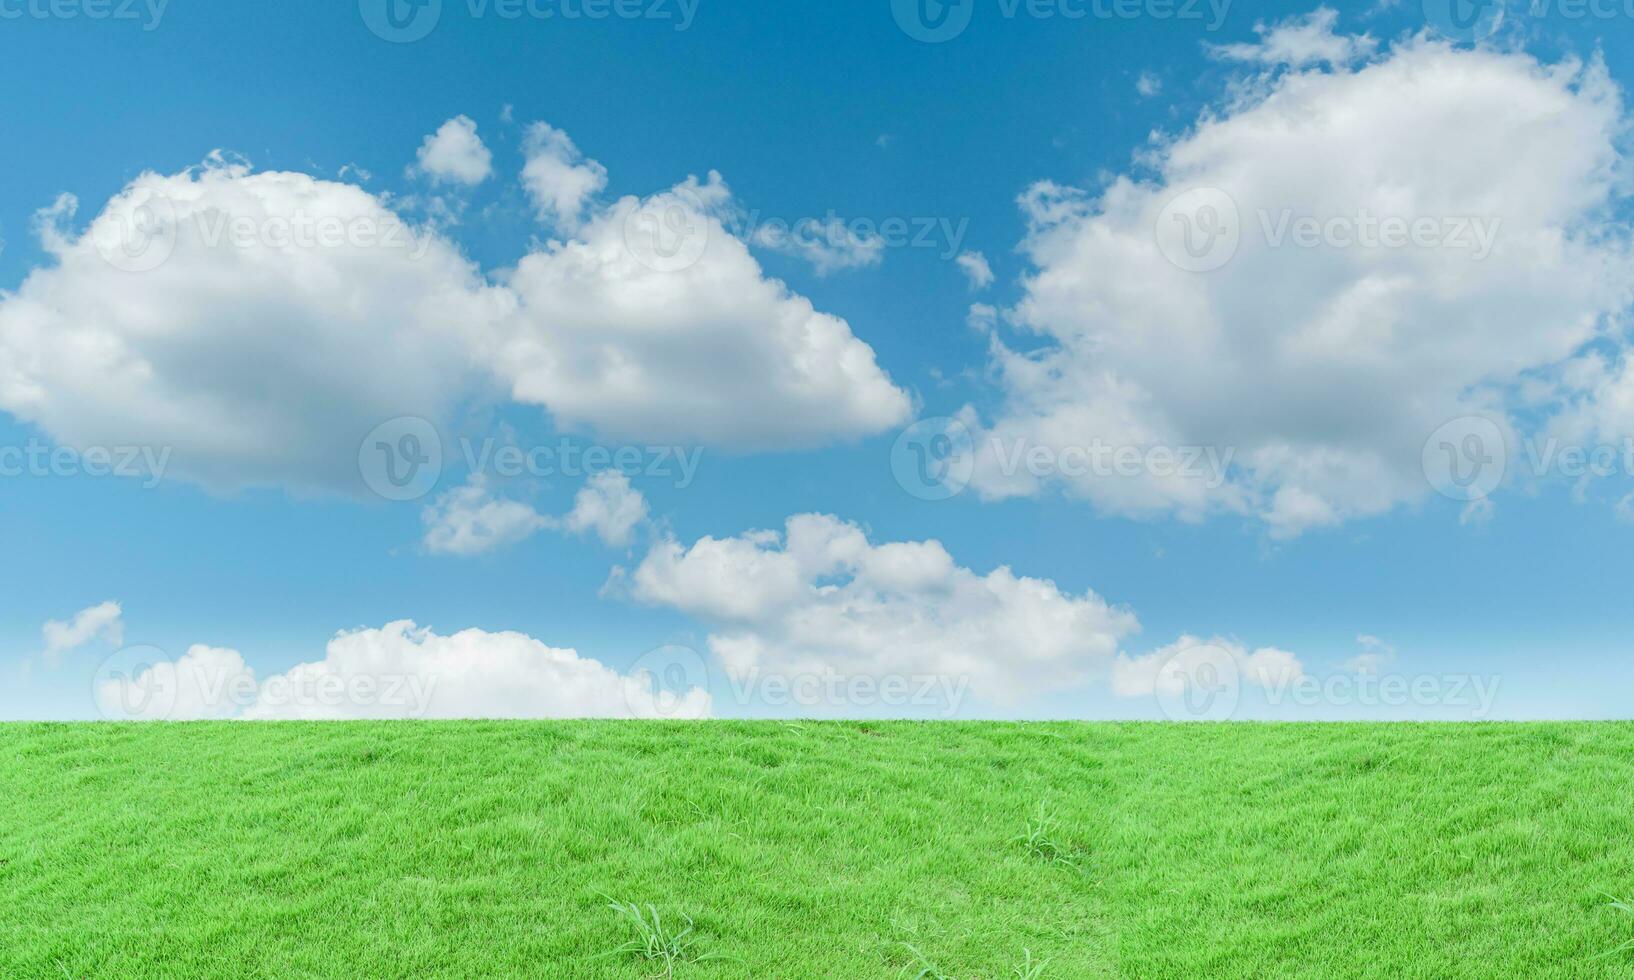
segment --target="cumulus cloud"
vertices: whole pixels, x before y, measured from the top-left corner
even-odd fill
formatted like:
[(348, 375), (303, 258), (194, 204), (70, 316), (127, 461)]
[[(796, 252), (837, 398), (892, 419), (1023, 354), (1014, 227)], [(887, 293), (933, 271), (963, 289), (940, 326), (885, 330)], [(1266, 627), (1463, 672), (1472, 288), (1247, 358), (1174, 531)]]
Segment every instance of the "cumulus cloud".
[(478, 135), (476, 125), (470, 118), (462, 115), (444, 122), (435, 133), (427, 136), (417, 153), (418, 169), (435, 180), (474, 186), (484, 180), (492, 173), (492, 155)]
[(564, 425), (590, 428), (608, 438), (747, 449), (805, 446), (877, 433), (908, 418), (910, 399), (877, 364), (871, 347), (854, 336), (845, 320), (815, 310), (810, 301), (765, 275), (743, 241), (728, 233), (719, 216), (730, 204), (730, 193), (717, 173), (704, 182), (690, 180), (646, 200), (629, 197), (593, 214), (573, 241), (555, 242), (523, 258), (507, 281), (519, 305), (490, 361), (509, 382), (514, 400), (544, 406)]
[(233, 717), (241, 710), (243, 702), (255, 689), (255, 674), (238, 651), (195, 644), (176, 661), (162, 661), (148, 665), (128, 676), (117, 675), (100, 679), (93, 693), (98, 707), (106, 717), (117, 719), (182, 721), (215, 720)]
[(562, 519), (562, 527), (574, 533), (593, 533), (608, 546), (619, 547), (629, 545), (636, 529), (647, 520), (648, 506), (643, 495), (632, 487), (627, 476), (615, 470), (606, 470), (591, 476), (576, 496), (574, 508)]
[(525, 634), (470, 629), (446, 637), (406, 620), (378, 628), (340, 632), (329, 643), (322, 660), (300, 664), (285, 672), (260, 678), (237, 651), (196, 645), (178, 660), (155, 663), (131, 676), (106, 679), (95, 692), (100, 708), (111, 716), (144, 719), (183, 720), (216, 718), (333, 720), (359, 718), (700, 718), (711, 714), (710, 694), (696, 686), (678, 694), (664, 691), (646, 674), (625, 675), (569, 649), (552, 648)]
[(1255, 29), (1261, 41), (1251, 44), (1235, 44), (1211, 47), (1218, 56), (1231, 60), (1257, 63), (1270, 66), (1285, 65), (1296, 69), (1315, 64), (1343, 66), (1371, 55), (1377, 48), (1377, 41), (1366, 35), (1357, 36), (1341, 35), (1335, 31), (1338, 15), (1332, 8), (1320, 8), (1310, 14), (1289, 18), (1272, 25), (1256, 24)]
[(361, 490), (357, 449), (364, 435), (385, 419), (406, 414), (437, 419), (472, 382), (471, 331), (493, 318), (504, 301), (448, 240), (409, 225), (361, 188), (287, 172), (259, 172), (219, 159), (170, 177), (146, 172), (121, 191), (77, 237), (61, 228), (77, 203), (66, 197), (41, 220), (42, 241), (55, 263), (32, 271), (15, 293), (0, 292), (0, 408), (38, 425), (62, 444), (80, 447), (167, 447), (171, 471), (223, 489), (270, 484)]
[[(1521, 380), (1555, 371), (1587, 344), (1606, 338), (1608, 320), (1628, 305), (1634, 278), (1626, 230), (1609, 219), (1622, 191), (1620, 142), (1627, 124), (1620, 92), (1599, 64), (1542, 64), (1525, 54), (1456, 48), (1418, 38), (1363, 66), (1288, 72), (1269, 79), (1152, 151), (1150, 177), (1118, 177), (1097, 195), (1045, 182), (1021, 198), (1030, 229), (1021, 249), (1033, 264), (1021, 301), (1004, 316), (1029, 337), (1026, 351), (993, 337), (991, 360), (1006, 399), (989, 424), (967, 411), (965, 421), (976, 431), (973, 486), (987, 498), (1033, 495), (1057, 486), (1111, 514), (1199, 518), (1221, 512), (1255, 515), (1278, 537), (1379, 513), (1427, 494), (1422, 448), (1438, 426), (1462, 416), (1487, 415), (1506, 430)], [(1005, 463), (1006, 451), (1099, 446), (1168, 451), (1210, 447), (1235, 454), (1228, 479), (1152, 466), (1132, 474), (1090, 466), (1018, 469)], [(1407, 241), (1378, 232), (1387, 219), (1396, 229), (1427, 220)], [(1285, 234), (1298, 221), (1315, 237)]]
[(527, 504), (495, 495), (484, 476), (474, 473), (465, 484), (440, 496), (422, 511), (425, 547), (429, 553), (467, 557), (487, 553), (520, 543), (541, 530), (552, 529), (578, 534), (592, 533), (610, 547), (624, 547), (632, 541), (635, 530), (647, 520), (648, 506), (641, 492), (632, 487), (627, 476), (615, 470), (604, 470), (591, 475), (576, 495), (573, 508), (561, 517), (542, 514)]
[(1185, 694), (1187, 686), (1206, 674), (1206, 668), (1220, 666), (1216, 661), (1224, 655), (1235, 666), (1239, 680), (1267, 690), (1279, 688), (1305, 677), (1303, 666), (1295, 654), (1273, 647), (1263, 647), (1250, 651), (1241, 643), (1216, 637), (1206, 640), (1190, 635), (1184, 635), (1175, 642), (1146, 655), (1135, 657), (1119, 654), (1112, 665), (1111, 688), (1115, 695), (1124, 698), (1141, 698), (1156, 695), (1175, 697)]
[[(496, 284), (436, 230), (406, 224), (382, 199), (355, 186), (288, 172), (260, 172), (216, 154), (203, 165), (170, 176), (144, 172), (109, 202), (80, 234), (68, 228), (78, 203), (68, 195), (40, 215), (38, 233), (53, 263), (33, 270), (15, 292), (0, 291), (0, 408), (71, 447), (162, 447), (167, 472), (224, 491), (262, 485), (362, 493), (358, 449), (368, 433), (387, 420), (410, 417), (445, 423), (455, 405), (513, 395), (552, 413), (564, 427), (591, 429), (612, 438), (744, 450), (795, 448), (878, 433), (907, 418), (909, 402), (846, 324), (764, 274), (744, 243), (725, 231), (713, 209), (729, 204), (724, 182), (690, 180), (669, 192), (594, 209), (580, 236), (544, 244)], [(700, 233), (677, 254), (659, 241), (677, 222)], [(534, 139), (560, 156), (570, 144), (544, 134)]]
[(537, 122), (528, 128), (524, 142), (525, 164), (522, 173), (522, 181), (540, 221), (552, 224), (560, 230), (569, 233), (576, 229), (587, 206), (607, 186), (607, 171), (598, 161), (584, 157), (567, 134), (543, 122)]
[(1081, 683), (1106, 670), (1123, 638), (1139, 629), (1135, 616), (1088, 591), (1080, 595), (1065, 592), (1051, 581), (1020, 576), (1003, 566), (983, 575), (958, 565), (938, 541), (871, 543), (861, 527), (829, 515), (809, 514), (789, 517), (784, 531), (753, 531), (731, 538), (704, 537), (687, 547), (672, 539), (659, 542), (629, 577), (630, 594), (639, 601), (678, 609), (711, 623), (708, 646), (733, 676), (822, 674), (961, 678), (980, 697), (1005, 703)]
[(123, 641), (122, 605), (118, 602), (108, 601), (82, 610), (66, 621), (49, 620), (43, 627), (46, 658), (52, 659), (82, 647), (98, 638), (113, 646), (119, 646)]
[(836, 216), (824, 220), (810, 219), (790, 225), (772, 222), (755, 225), (749, 236), (749, 243), (758, 247), (788, 255), (808, 262), (820, 277), (836, 271), (878, 265), (882, 260), (886, 241), (881, 236), (852, 227)]
[(429, 553), (467, 557), (488, 552), (519, 543), (540, 530), (552, 526), (552, 521), (523, 502), (495, 498), (482, 475), (473, 475), (466, 484), (440, 496), (422, 511), (422, 520), (426, 528), (423, 543)]
[(966, 277), (972, 290), (980, 291), (992, 285), (995, 277), (989, 264), (982, 252), (964, 252), (955, 259), (957, 264)]

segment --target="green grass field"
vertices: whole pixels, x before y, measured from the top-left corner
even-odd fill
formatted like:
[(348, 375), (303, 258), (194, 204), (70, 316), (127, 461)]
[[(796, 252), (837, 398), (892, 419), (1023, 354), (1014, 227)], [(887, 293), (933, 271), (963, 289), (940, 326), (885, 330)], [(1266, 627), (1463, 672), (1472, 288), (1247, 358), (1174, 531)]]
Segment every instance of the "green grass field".
[[(360, 723), (354, 724), (0, 725), (0, 977), (646, 977), (982, 977), (1634, 977), (1634, 951), (1604, 956), (1634, 936), (1634, 917), (1609, 907), (1607, 895), (1634, 896), (1634, 725), (1239, 725), (803, 723)], [(636, 920), (611, 902), (654, 907), (666, 932), (694, 923), (673, 963), (640, 955)]]

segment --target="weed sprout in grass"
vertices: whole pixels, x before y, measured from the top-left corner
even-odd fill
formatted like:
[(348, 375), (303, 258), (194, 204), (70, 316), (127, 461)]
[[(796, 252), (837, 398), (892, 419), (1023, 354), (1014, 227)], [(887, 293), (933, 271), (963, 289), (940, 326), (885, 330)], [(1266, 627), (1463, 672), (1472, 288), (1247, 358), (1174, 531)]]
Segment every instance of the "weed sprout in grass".
[(1068, 857), (1068, 849), (1056, 839), (1055, 819), (1040, 806), (1038, 814), (1027, 822), (1025, 831), (1012, 839), (1010, 843), (1019, 845), (1027, 854), (1050, 863), (1058, 863), (1077, 869), (1077, 864)]
[[(1630, 918), (1634, 918), (1634, 904), (1606, 893), (1605, 898), (1610, 899), (1608, 907), (1617, 911)], [(1604, 958), (1634, 950), (1634, 937), (1600, 955)]]
[(632, 955), (661, 966), (660, 976), (667, 978), (672, 976), (677, 962), (699, 962), (720, 957), (698, 952), (693, 920), (684, 914), (685, 926), (681, 928), (665, 924), (656, 908), (649, 904), (645, 911), (635, 903), (626, 903), (609, 900), (609, 907), (630, 923), (636, 933), (635, 937), (613, 951), (609, 955)]

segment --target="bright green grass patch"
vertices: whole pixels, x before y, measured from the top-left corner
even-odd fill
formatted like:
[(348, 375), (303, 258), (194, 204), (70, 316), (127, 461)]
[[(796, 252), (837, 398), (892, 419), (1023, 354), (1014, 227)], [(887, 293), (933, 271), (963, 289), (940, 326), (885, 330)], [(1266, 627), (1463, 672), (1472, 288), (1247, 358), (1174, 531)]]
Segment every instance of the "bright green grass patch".
[(1384, 725), (361, 723), (357, 724), (0, 725), (0, 977), (689, 977), (1557, 977), (1632, 976), (1634, 926), (1606, 896), (1634, 897), (1634, 724)]

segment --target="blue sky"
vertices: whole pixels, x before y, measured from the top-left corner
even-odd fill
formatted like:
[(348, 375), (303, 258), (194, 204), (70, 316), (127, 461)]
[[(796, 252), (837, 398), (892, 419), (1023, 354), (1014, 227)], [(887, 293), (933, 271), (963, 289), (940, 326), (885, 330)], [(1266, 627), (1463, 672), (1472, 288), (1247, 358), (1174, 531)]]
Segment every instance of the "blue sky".
[[(236, 651), (260, 679), (324, 658), (332, 637), (414, 620), (416, 650), (463, 630), (522, 634), (624, 673), (667, 643), (695, 650), (717, 715), (938, 713), (860, 699), (808, 711), (733, 696), (722, 636), (749, 644), (765, 671), (962, 676), (971, 685), (960, 715), (1033, 717), (1164, 717), (1160, 696), (1118, 696), (1110, 674), (1196, 636), (1250, 675), (1257, 650), (1286, 652), (1308, 679), (1355, 673), (1359, 654), (1404, 677), (1499, 677), (1493, 717), (1626, 717), (1634, 555), (1627, 471), (1596, 480), (1510, 478), (1475, 507), (1398, 479), (1396, 428), (1369, 443), (1371, 422), (1415, 398), (1413, 358), (1483, 352), (1485, 369), (1445, 395), (1500, 419), (1515, 459), (1546, 430), (1567, 442), (1618, 445), (1626, 249), (1623, 86), (1634, 83), (1631, 17), (1512, 9), (1489, 37), (1442, 47), (1417, 3), (1340, 7), (1331, 22), (1308, 4), (1229, 5), (1219, 26), (1130, 4), (1131, 16), (1007, 16), (1001, 0), (972, 0), (969, 27), (941, 44), (916, 40), (886, 0), (763, 5), (700, 0), (689, 23), (676, 2), (640, 18), (509, 17), (447, 0), (427, 36), (405, 44), (379, 38), (357, 4), (171, 3), (123, 18), (67, 18), (1, 5), (0, 209), (0, 446), (92, 446), (102, 419), (168, 417), (152, 407), (211, 371), (214, 397), (265, 389), (256, 410), (207, 428), (239, 444), (221, 460), (154, 420), (136, 441), (178, 453), (162, 481), (26, 473), (1, 479), (0, 717), (99, 717), (92, 687), (116, 650), (139, 645), (175, 659), (195, 644)], [(1350, 106), (1363, 77), (1418, 57), (1426, 68), (1404, 85), (1471, 84), (1471, 113), (1518, 101), (1538, 114), (1534, 129), (1470, 120), (1472, 167), (1501, 175), (1468, 191), (1508, 226), (1582, 241), (1598, 282), (1498, 298), (1517, 317), (1450, 331), (1445, 350), (1394, 339), (1316, 361), (1280, 360), (1242, 330), (1174, 389), (1152, 377), (1156, 326), (1103, 359), (1092, 343), (1070, 370), (1118, 372), (1153, 389), (1139, 431), (1240, 410), (1260, 452), (1354, 454), (1305, 484), (1297, 462), (1243, 476), (1242, 497), (1191, 503), (1050, 479), (1016, 493), (980, 478), (946, 501), (919, 500), (892, 473), (898, 436), (913, 420), (962, 418), (978, 438), (1046, 428), (1072, 378), (1028, 404), (994, 343), (1018, 357), (1075, 341), (1077, 308), (1142, 273), (1056, 239), (1095, 230), (1120, 176), (1167, 198), (1197, 171), (1255, 175), (1253, 149), (1187, 143), (1204, 118), (1227, 128), (1279, 98)], [(671, 394), (625, 409), (605, 390), (567, 397), (557, 367), (515, 366), (565, 318), (639, 317), (642, 278), (607, 286), (593, 312), (563, 284), (574, 268), (539, 268), (534, 320), (519, 334), (461, 333), (403, 376), (403, 416), (434, 402), (450, 462), (425, 498), (391, 503), (328, 478), (357, 464), (319, 448), (288, 471), (243, 462), (293, 432), (335, 433), (336, 446), (361, 442), (349, 386), (375, 362), (323, 351), (305, 328), (280, 336), (286, 310), (254, 310), (253, 356), (225, 341), (243, 310), (163, 288), (141, 296), (145, 312), (24, 310), (25, 281), (59, 266), (35, 215), (71, 193), (79, 209), (52, 220), (73, 240), (144, 172), (194, 185), (212, 166), (226, 189), (260, 173), (352, 186), (475, 269), (483, 287), (523, 288), (524, 257), (587, 236), (631, 194), (642, 208), (694, 174), (704, 209), (737, 237), (802, 217), (933, 228), (923, 242), (844, 251), (838, 269), (753, 241), (751, 278), (842, 322), (875, 363), (792, 397), (768, 380), (730, 412), (744, 374), (776, 378), (786, 369), (747, 310), (741, 337), (714, 333), (714, 311), (674, 328), (712, 337), (630, 356), (657, 358)], [(1000, 565), (1049, 586), (1069, 614), (1061, 636), (1031, 634), (1039, 611), (982, 593), (992, 617), (962, 620), (962, 580), (936, 579), (906, 600), (852, 568), (809, 570), (799, 610), (739, 615), (709, 589), (761, 581), (772, 572), (675, 564), (643, 586), (636, 571), (666, 547), (732, 539), (803, 514), (830, 514), (865, 529), (870, 543), (935, 541), (979, 582)], [(580, 473), (467, 484), (459, 438), (552, 447), (565, 435), (581, 446), (684, 446), (704, 453), (694, 481), (635, 474), (615, 495), (640, 494), (645, 517), (607, 532), (579, 510)], [(1247, 251), (1207, 280), (1214, 314), (1292, 336), (1309, 312), (1243, 305), (1278, 290), (1347, 290), (1337, 266), (1282, 265)], [(41, 354), (68, 329), (110, 332), (181, 373), (162, 385), (99, 384)], [(497, 543), (437, 548), (427, 510), (461, 489), (519, 507)], [(1459, 705), (1264, 704), (1246, 680), (1242, 717), (1472, 717)], [(451, 119), (473, 126), (487, 161), (474, 184), (418, 156)], [(541, 156), (560, 172), (606, 178), (565, 213), (548, 215), (522, 168)], [(444, 399), (407, 393), (451, 355), (494, 342), (502, 349)], [(40, 304), (142, 292), (64, 260)], [(1041, 181), (1082, 189), (1085, 210), (1061, 222), (1026, 213), (1017, 199)], [(52, 653), (42, 628), (113, 600), (118, 623)], [(1384, 152), (1377, 173), (1335, 176), (1332, 185), (1439, 188), (1466, 170), (1391, 172)], [(1460, 150), (1413, 116), (1413, 99), (1392, 139), (1424, 142), (1422, 161)], [(1440, 330), (1433, 302), (1399, 301), (1392, 338)], [(1332, 412), (1301, 412), (1300, 374), (1335, 388)], [(598, 713), (596, 706), (490, 707), (475, 694), (447, 711)], [(1090, 592), (1139, 620), (1138, 631), (1073, 604)], [(1433, 257), (1424, 278), (1477, 282), (1475, 269)], [(954, 257), (985, 256), (993, 283), (976, 288)], [(689, 418), (690, 395), (725, 400), (725, 417)], [(1048, 667), (1021, 669), (1031, 647), (1061, 643)], [(1344, 165), (1291, 136), (1288, 151), (1312, 150), (1310, 170)], [(988, 637), (977, 651), (933, 654), (964, 634)], [(396, 350), (398, 323), (371, 323), (373, 342)], [(1070, 283), (1055, 294), (1027, 284), (1043, 270)], [(1161, 284), (1115, 302), (1161, 306)], [(1398, 390), (1356, 395), (1391, 368)], [(996, 327), (972, 326), (971, 304), (991, 306)], [(848, 637), (900, 626), (899, 643)], [(186, 243), (157, 275), (185, 274)], [(854, 588), (853, 605), (834, 606), (826, 586)], [(1283, 206), (1301, 214), (1315, 206), (1291, 187)], [(572, 141), (548, 150), (536, 122)], [(484, 647), (469, 670), (505, 661)], [(709, 173), (731, 190), (716, 209)], [(1207, 395), (1239, 387), (1266, 400)], [(895, 664), (892, 647), (926, 649)]]

